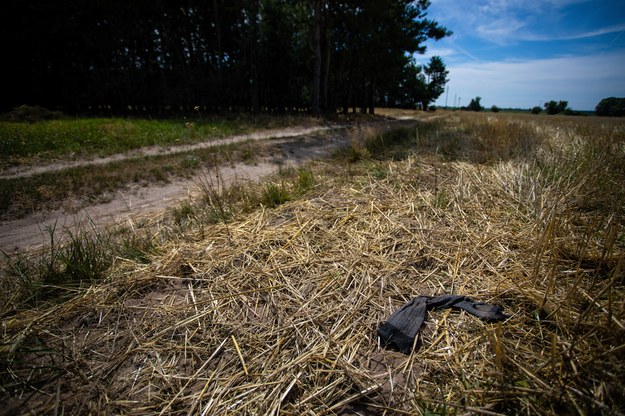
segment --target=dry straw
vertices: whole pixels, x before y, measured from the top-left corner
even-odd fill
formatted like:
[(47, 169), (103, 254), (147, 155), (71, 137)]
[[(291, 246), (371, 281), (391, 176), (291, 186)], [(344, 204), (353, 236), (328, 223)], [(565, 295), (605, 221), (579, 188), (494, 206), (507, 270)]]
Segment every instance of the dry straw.
[[(312, 168), (317, 175), (330, 172), (312, 194), (274, 209), (259, 209), (235, 221), (186, 232), (184, 240), (166, 240), (148, 266), (119, 260), (109, 280), (59, 305), (12, 316), (3, 320), (4, 398), (9, 408), (40, 414), (329, 414), (500, 414), (623, 413), (625, 366), (623, 248), (623, 221), (619, 213), (605, 214), (577, 209), (584, 192), (582, 185), (544, 179), (536, 168), (538, 160), (503, 159), (484, 164), (442, 152), (445, 138), (465, 133), (470, 120), (450, 119), (420, 143), (420, 152), (400, 161), (365, 161), (356, 168), (318, 161)], [(461, 311), (431, 312), (410, 357), (379, 347), (375, 327), (412, 296), (457, 293), (503, 306), (511, 318), (500, 324), (487, 324)], [(545, 140), (536, 125), (524, 128)]]

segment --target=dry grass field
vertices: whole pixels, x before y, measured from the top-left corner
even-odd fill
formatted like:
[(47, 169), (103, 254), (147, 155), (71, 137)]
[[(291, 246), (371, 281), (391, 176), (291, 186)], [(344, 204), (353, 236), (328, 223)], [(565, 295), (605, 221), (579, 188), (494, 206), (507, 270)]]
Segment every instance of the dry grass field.
[[(417, 128), (383, 133), (372, 128), (352, 129), (350, 146), (329, 159), (315, 161), (300, 171), (287, 171), (256, 187), (241, 185), (226, 189), (208, 182), (202, 199), (121, 230), (75, 235), (65, 248), (53, 247), (37, 260), (16, 257), (6, 265), (2, 282), (0, 368), (0, 414), (240, 414), (327, 415), (544, 414), (625, 414), (625, 121), (613, 119), (439, 112), (442, 117), (419, 124)], [(493, 325), (462, 312), (447, 310), (430, 312), (413, 353), (408, 356), (380, 346), (375, 328), (395, 310), (417, 295), (458, 294), (501, 305), (510, 318)]]

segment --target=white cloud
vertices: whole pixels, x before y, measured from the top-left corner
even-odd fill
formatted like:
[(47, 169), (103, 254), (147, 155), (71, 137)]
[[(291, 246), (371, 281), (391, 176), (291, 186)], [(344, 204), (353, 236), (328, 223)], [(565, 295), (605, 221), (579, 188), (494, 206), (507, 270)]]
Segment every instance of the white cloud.
[[(621, 43), (616, 42), (625, 35), (625, 23), (621, 20), (607, 23), (596, 18), (599, 14), (577, 20), (579, 12), (596, 9), (596, 4), (586, 0), (546, 0), (537, 3), (533, 0), (476, 0), (472, 2), (462, 2), (458, 0), (434, 0), (430, 12), (430, 17), (454, 31), (455, 35), (438, 43), (431, 43), (425, 57), (416, 57), (420, 62), (435, 54), (443, 57), (450, 72), (449, 94), (439, 98), (436, 105), (452, 104), (454, 96), (462, 98), (461, 103), (466, 105), (472, 97), (481, 96), (484, 106), (529, 108), (548, 100), (567, 100), (572, 108), (580, 110), (592, 110), (600, 99), (611, 96), (625, 97), (625, 75), (621, 74), (625, 65), (625, 51)], [(542, 42), (563, 41), (570, 42), (561, 49), (555, 44), (539, 45), (525, 41)], [(614, 38), (572, 43), (576, 39), (588, 39), (612, 33)], [(575, 51), (576, 56), (548, 56), (559, 50)], [(616, 3), (602, 4), (602, 12), (619, 9)], [(570, 7), (580, 3), (588, 3), (581, 7)], [(513, 60), (509, 57), (526, 58)]]
[[(448, 105), (452, 105), (454, 96), (462, 97), (461, 104), (466, 105), (472, 97), (481, 96), (483, 105), (487, 107), (494, 105), (507, 108), (529, 108), (548, 100), (567, 100), (572, 108), (579, 110), (591, 110), (603, 98), (611, 96), (625, 97), (625, 77), (622, 70), (625, 66), (625, 50), (620, 50), (609, 54), (577, 57), (565, 57), (535, 60), (495, 62), (472, 62), (448, 66), (450, 74)], [(437, 100), (437, 105), (445, 105), (445, 94)]]
[(427, 49), (424, 55), (416, 55), (417, 60), (429, 59), (429, 57), (437, 55), (443, 57), (447, 61), (455, 60), (464, 62), (467, 58), (476, 62), (481, 62), (481, 59), (458, 44), (456, 35), (454, 35), (449, 38), (445, 38), (441, 43), (431, 41), (427, 46)]
[(618, 25), (601, 28), (595, 30), (587, 31), (576, 32), (560, 35), (552, 35), (528, 34), (522, 37), (523, 40), (541, 41), (570, 40), (585, 39), (603, 35), (612, 33), (616, 33), (625, 31), (625, 24), (620, 24), (622, 25)]
[(515, 35), (519, 30), (525, 26), (525, 22), (512, 17), (508, 17), (506, 18), (491, 20), (488, 24), (478, 25), (475, 32), (481, 37), (497, 43), (498, 40), (507, 39)]

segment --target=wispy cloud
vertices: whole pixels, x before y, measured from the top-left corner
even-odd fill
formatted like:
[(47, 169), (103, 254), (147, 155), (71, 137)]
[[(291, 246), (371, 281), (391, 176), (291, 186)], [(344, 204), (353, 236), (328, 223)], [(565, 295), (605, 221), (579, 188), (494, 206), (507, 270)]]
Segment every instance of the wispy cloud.
[(455, 40), (455, 36), (452, 37), (443, 41), (443, 44), (448, 46), (439, 46), (439, 44), (429, 45), (424, 55), (419, 55), (416, 59), (420, 60), (424, 58), (428, 59), (432, 56), (439, 56), (453, 60), (459, 56), (462, 56), (465, 61), (467, 57), (472, 61), (477, 62), (481, 62), (482, 60), (474, 54), (471, 53), (464, 48), (458, 45)]
[(603, 27), (576, 27), (574, 31), (570, 31), (569, 14), (572, 8), (588, 2), (587, 8), (592, 3), (587, 0), (544, 0), (540, 2), (533, 0), (477, 0), (473, 2), (460, 4), (457, 0), (438, 0), (433, 3), (432, 10), (436, 13), (434, 17), (451, 28), (460, 38), (476, 37), (488, 42), (499, 45), (509, 44), (521, 41), (547, 41), (585, 39), (610, 33), (620, 32), (625, 29), (625, 23), (610, 25)]
[(516, 32), (528, 24), (528, 15), (518, 13), (519, 1), (506, 2), (508, 1), (485, 0), (463, 3), (461, 7), (459, 2), (455, 0), (443, 0), (433, 3), (434, 18), (450, 28), (455, 32), (456, 36), (463, 39), (476, 37), (487, 41), (501, 44), (507, 42), (514, 37)]
[(526, 25), (526, 23), (514, 17), (507, 17), (489, 21), (487, 24), (478, 25), (475, 32), (481, 37), (497, 43), (501, 40), (506, 40), (515, 36), (518, 31)]
[(427, 60), (433, 56), (439, 56), (445, 58), (452, 57), (458, 53), (457, 50), (450, 47), (438, 46), (428, 46), (428, 47), (425, 53), (421, 55), (416, 55), (415, 57), (418, 61)]
[(604, 35), (612, 33), (619, 33), (625, 31), (625, 24), (620, 24), (601, 28), (593, 30), (576, 32), (564, 34), (555, 34), (550, 36), (543, 34), (529, 34), (520, 36), (523, 40), (538, 41), (574, 40), (585, 39)]

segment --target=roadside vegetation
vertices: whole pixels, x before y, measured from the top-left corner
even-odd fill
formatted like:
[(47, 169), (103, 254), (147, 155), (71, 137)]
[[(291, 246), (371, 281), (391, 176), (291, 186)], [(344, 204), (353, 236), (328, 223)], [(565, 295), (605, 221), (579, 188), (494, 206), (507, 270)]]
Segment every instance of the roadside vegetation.
[[(258, 184), (240, 183), (229, 186), (207, 175), (200, 198), (118, 230), (86, 229), (52, 245), (38, 257), (10, 256), (2, 278), (2, 334), (0, 396), (8, 407), (37, 413), (248, 414), (394, 413), (427, 414), (619, 414), (624, 412), (625, 332), (625, 121), (617, 119), (455, 112), (415, 128), (383, 132), (370, 126), (349, 131), (350, 145), (328, 159), (315, 161), (300, 169), (286, 169)], [(408, 356), (379, 347), (374, 329), (396, 309), (416, 295), (461, 294), (503, 306), (510, 319), (494, 325), (454, 311), (431, 312), (414, 352)]]
[[(4, 169), (14, 166), (37, 164), (47, 164), (54, 161), (107, 156), (131, 151), (150, 146), (165, 146), (196, 143), (266, 129), (318, 124), (320, 120), (307, 116), (279, 116), (261, 115), (253, 116), (245, 115), (224, 117), (202, 116), (196, 111), (187, 118), (164, 120), (131, 118), (59, 118), (51, 120), (41, 119), (40, 111), (35, 114), (35, 122), (32, 116), (34, 110), (25, 111), (18, 108), (13, 112), (18, 112), (17, 120), (11, 120), (10, 112), (6, 120), (0, 120), (0, 168)], [(29, 117), (21, 115), (25, 112)]]
[(120, 161), (116, 161), (101, 165), (71, 167), (59, 171), (42, 173), (27, 177), (7, 178), (0, 178), (0, 218), (19, 218), (43, 209), (56, 209), (63, 206), (69, 213), (73, 205), (77, 211), (86, 204), (108, 202), (119, 190), (134, 186), (148, 186), (155, 183), (167, 183), (177, 178), (189, 178), (201, 170), (217, 164), (231, 164), (240, 162), (253, 164), (271, 151), (271, 145), (257, 143), (249, 141), (235, 145), (225, 145), (179, 153), (151, 156), (139, 156)]
[[(246, 115), (222, 117), (203, 117), (196, 113), (192, 121), (178, 120), (158, 120), (123, 118), (113, 119), (68, 118), (40, 107), (21, 106), (5, 116), (5, 120), (0, 120), (0, 172), (13, 167), (45, 166), (55, 162), (67, 163), (123, 154), (129, 155), (123, 160), (112, 161), (102, 165), (72, 166), (51, 172), (23, 176), (19, 175), (0, 178), (0, 218), (20, 218), (42, 209), (56, 209), (63, 206), (69, 213), (87, 204), (106, 202), (118, 191), (133, 186), (141, 186), (153, 183), (166, 183), (177, 178), (189, 178), (200, 170), (219, 164), (243, 162), (253, 164), (276, 149), (271, 149), (271, 145), (256, 143), (252, 141), (231, 145), (223, 145), (172, 154), (141, 155), (141, 150), (149, 146), (172, 147), (187, 144), (204, 143), (238, 134), (289, 127), (307, 127), (333, 121), (301, 115), (280, 116), (270, 115)], [(341, 118), (348, 123), (354, 120)]]

